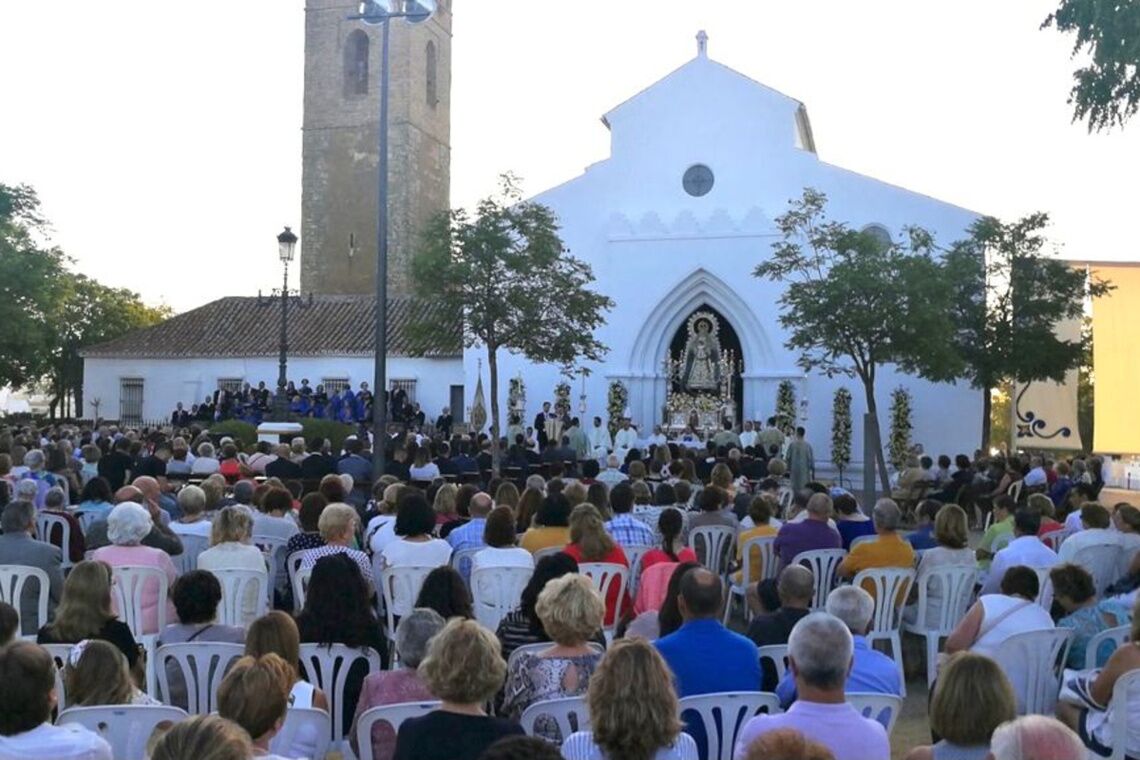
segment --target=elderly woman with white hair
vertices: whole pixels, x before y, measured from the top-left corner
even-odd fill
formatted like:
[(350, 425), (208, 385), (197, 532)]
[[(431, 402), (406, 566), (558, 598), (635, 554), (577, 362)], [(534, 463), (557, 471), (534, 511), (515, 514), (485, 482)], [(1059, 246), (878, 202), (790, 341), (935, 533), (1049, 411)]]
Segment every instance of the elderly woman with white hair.
[(220, 468), (220, 462), (216, 457), (216, 451), (214, 445), (208, 441), (204, 441), (197, 447), (197, 456), (191, 465), (190, 473), (200, 475), (208, 475), (218, 472)]
[[(229, 570), (243, 570), (259, 572), (266, 576), (260, 593), (266, 593), (268, 581), (268, 571), (265, 556), (259, 548), (252, 544), (253, 512), (245, 505), (234, 505), (222, 508), (213, 521), (210, 535), (211, 547), (199, 554), (197, 568), (217, 574)], [(258, 617), (258, 597), (254, 586), (249, 586), (242, 604), (241, 624), (247, 625)]]
[[(364, 712), (377, 706), (410, 702), (434, 701), (436, 697), (432, 695), (418, 669), (427, 652), (429, 641), (445, 626), (445, 620), (434, 610), (427, 608), (417, 608), (401, 619), (396, 629), (395, 644), (399, 658), (399, 668), (370, 674), (364, 680), (350, 736), (354, 750), (359, 754), (356, 725)], [(390, 760), (395, 747), (395, 732), (390, 725), (382, 722), (373, 725), (371, 740), (373, 757), (377, 760)]]
[(205, 491), (200, 487), (195, 485), (187, 485), (178, 492), (177, 499), (178, 506), (183, 516), (172, 522), (170, 526), (173, 532), (181, 536), (191, 535), (206, 538), (210, 537), (212, 526), (206, 515), (206, 509), (207, 499)]
[[(118, 567), (150, 567), (158, 569), (166, 575), (169, 589), (177, 578), (177, 572), (168, 553), (162, 550), (142, 545), (142, 540), (151, 532), (153, 524), (150, 512), (140, 504), (133, 502), (124, 502), (116, 506), (109, 514), (107, 520), (107, 537), (111, 544), (93, 551), (92, 559), (106, 563), (114, 569)], [(173, 621), (175, 612), (169, 598), (159, 599), (159, 588), (156, 580), (144, 583), (142, 597), (142, 634), (159, 633), (158, 612), (160, 604), (166, 605), (166, 617)]]
[(1079, 737), (1070, 729), (1056, 719), (1040, 715), (1026, 715), (1001, 725), (993, 733), (990, 746), (991, 756), (995, 760), (1083, 760), (1086, 756), (1086, 750)]

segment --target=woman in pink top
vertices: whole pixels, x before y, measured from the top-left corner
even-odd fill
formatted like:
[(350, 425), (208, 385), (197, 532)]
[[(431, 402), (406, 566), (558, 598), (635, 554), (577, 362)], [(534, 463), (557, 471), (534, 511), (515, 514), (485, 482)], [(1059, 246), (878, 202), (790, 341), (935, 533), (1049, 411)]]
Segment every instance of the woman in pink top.
[[(92, 559), (107, 563), (113, 570), (124, 567), (148, 567), (158, 569), (166, 575), (168, 583), (168, 593), (177, 577), (177, 573), (169, 555), (161, 550), (141, 545), (141, 541), (149, 534), (153, 526), (152, 518), (147, 509), (134, 502), (125, 502), (116, 506), (108, 515), (107, 536), (113, 545), (94, 550)], [(144, 583), (142, 591), (142, 630), (135, 633), (144, 635), (159, 632), (158, 617), (158, 604), (165, 604), (167, 621), (175, 620), (175, 613), (168, 596), (160, 600), (158, 582), (152, 580)], [(121, 617), (125, 617), (122, 610), (116, 610)]]
[[(350, 736), (353, 750), (359, 755), (357, 736), (357, 724), (363, 712), (375, 707), (406, 702), (436, 701), (418, 672), (418, 667), (426, 653), (429, 640), (444, 627), (445, 621), (436, 611), (425, 608), (418, 608), (402, 618), (397, 628), (395, 644), (399, 658), (400, 669), (371, 673), (364, 680)], [(391, 760), (395, 747), (395, 731), (385, 721), (373, 725), (371, 733), (372, 753), (375, 760)]]

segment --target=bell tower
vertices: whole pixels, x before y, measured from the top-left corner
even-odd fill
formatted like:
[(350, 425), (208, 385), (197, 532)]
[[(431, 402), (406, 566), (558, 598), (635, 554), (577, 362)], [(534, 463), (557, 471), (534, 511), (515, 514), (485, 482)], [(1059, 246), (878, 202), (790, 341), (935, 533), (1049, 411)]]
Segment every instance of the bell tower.
[[(306, 0), (303, 140), (301, 285), (304, 291), (320, 294), (360, 294), (373, 293), (376, 261), (378, 138), (383, 27), (348, 20), (359, 8), (352, 0)], [(411, 293), (410, 259), (423, 224), (431, 215), (449, 207), (451, 39), (451, 0), (439, 0), (437, 13), (425, 23), (413, 24), (397, 18), (390, 20), (389, 149), (389, 237), (388, 288), (392, 297)]]

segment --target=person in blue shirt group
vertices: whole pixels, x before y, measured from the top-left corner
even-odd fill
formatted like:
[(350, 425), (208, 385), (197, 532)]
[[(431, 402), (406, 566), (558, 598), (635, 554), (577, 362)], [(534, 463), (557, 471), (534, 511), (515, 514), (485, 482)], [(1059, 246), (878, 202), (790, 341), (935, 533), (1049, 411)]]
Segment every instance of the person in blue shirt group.
[[(854, 652), (851, 670), (846, 683), (846, 691), (887, 694), (902, 696), (901, 676), (896, 663), (889, 657), (871, 648), (866, 636), (874, 614), (875, 602), (871, 595), (859, 586), (842, 586), (829, 593), (826, 604), (826, 612), (842, 621), (849, 628), (854, 640)], [(777, 686), (776, 693), (784, 710), (797, 699), (795, 680), (790, 669)]]
[(687, 573), (680, 584), (679, 607), (684, 622), (678, 630), (656, 641), (655, 645), (673, 673), (679, 697), (730, 691), (756, 691), (760, 688), (761, 674), (757, 647), (751, 640), (726, 628), (720, 621), (723, 599), (721, 580), (707, 569), (699, 568)]

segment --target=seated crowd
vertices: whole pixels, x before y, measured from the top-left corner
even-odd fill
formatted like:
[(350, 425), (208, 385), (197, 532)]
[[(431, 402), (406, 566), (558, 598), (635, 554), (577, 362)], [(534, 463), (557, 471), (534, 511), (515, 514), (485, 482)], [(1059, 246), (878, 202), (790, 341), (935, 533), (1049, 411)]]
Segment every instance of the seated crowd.
[[(164, 430), (0, 429), (0, 574), (29, 576), (0, 606), (0, 758), (112, 758), (108, 737), (81, 725), (73, 707), (170, 705), (186, 712), (155, 725), (145, 752), (155, 760), (322, 757), (332, 735), (334, 749), (389, 760), (556, 758), (591, 760), (799, 759), (886, 760), (908, 681), (927, 675), (931, 742), (906, 748), (908, 759), (979, 758), (1042, 760), (1140, 754), (1140, 509), (1099, 504), (1099, 462), (1048, 463), (1039, 459), (912, 461), (889, 497), (862, 508), (852, 494), (814, 481), (794, 491), (779, 453), (723, 435), (703, 449), (662, 443), (618, 457), (548, 442), (559, 454), (546, 460), (522, 435), (501, 443), (503, 478), (491, 473), (493, 443), (482, 436), (406, 434), (390, 440), (386, 471), (374, 474), (367, 438), (348, 438), (336, 454), (325, 439), (245, 448), (229, 438), (214, 439), (177, 414)], [(208, 699), (176, 654), (229, 646)], [(706, 713), (735, 710), (736, 699), (753, 706), (725, 737)], [(336, 678), (313, 665), (319, 652), (350, 653)], [(1054, 663), (1024, 644), (1034, 634), (1059, 642)], [(327, 714), (327, 732), (289, 719), (305, 711)], [(1043, 667), (1056, 686), (1044, 704), (1032, 684)], [(929, 644), (904, 653), (900, 638), (913, 634)], [(411, 706), (409, 716), (388, 723), (393, 705)], [(970, 524), (985, 526), (972, 549)]]

